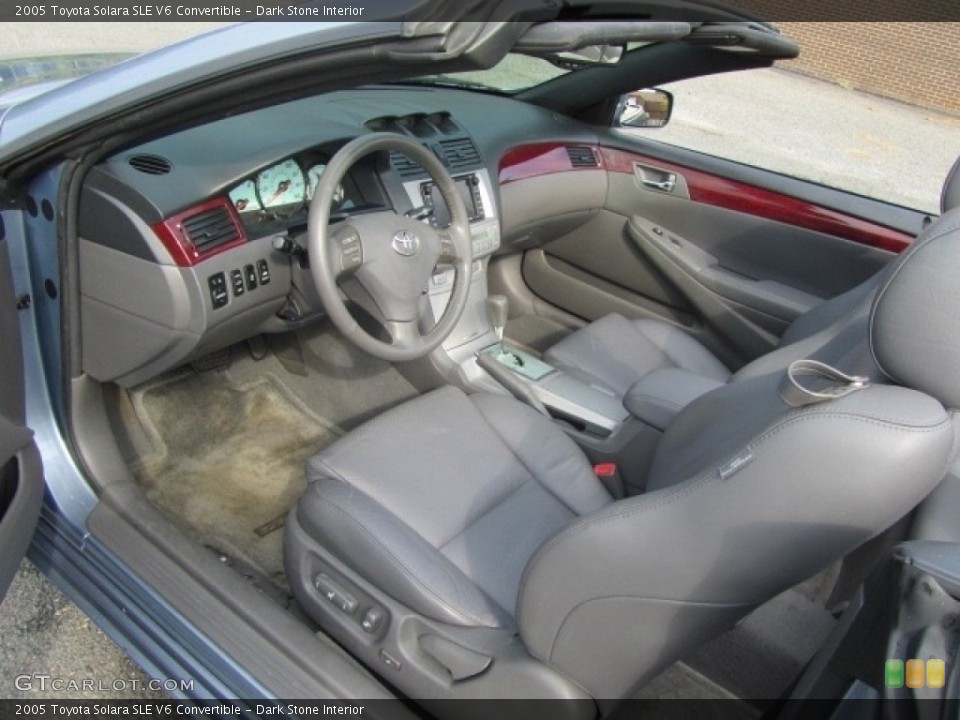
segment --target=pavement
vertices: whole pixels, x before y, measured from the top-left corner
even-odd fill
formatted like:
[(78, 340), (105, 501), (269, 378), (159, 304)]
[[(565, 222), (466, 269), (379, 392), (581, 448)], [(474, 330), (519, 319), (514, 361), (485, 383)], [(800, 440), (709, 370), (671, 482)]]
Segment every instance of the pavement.
[[(0, 699), (151, 699), (164, 697), (162, 693), (149, 690), (150, 678), (79, 609), (45, 578), (32, 563), (24, 559), (0, 610)], [(81, 689), (77, 691), (65, 684), (73, 682)], [(84, 690), (84, 680), (92, 683)]]
[[(665, 129), (639, 131), (650, 137), (720, 155), (931, 212), (936, 210), (941, 181), (960, 150), (960, 118), (917, 108), (775, 69), (692, 80), (672, 88), (676, 95), (674, 117)], [(28, 562), (24, 561), (0, 611), (0, 697), (37, 699), (68, 696), (50, 689), (18, 690), (14, 679), (20, 674), (43, 674), (66, 679), (126, 679), (119, 691), (94, 691), (87, 697), (144, 697), (134, 686), (148, 681), (134, 663)], [(4, 38), (4, 54), (114, 48), (145, 50), (212, 27), (221, 23), (60, 23), (0, 23), (0, 37)], [(70, 698), (84, 696), (71, 691)]]
[(778, 67), (703, 77), (663, 87), (675, 93), (673, 117), (665, 128), (641, 131), (647, 137), (724, 157), (929, 212), (938, 213), (941, 186), (947, 172), (960, 153), (960, 117), (919, 108), (800, 75)]

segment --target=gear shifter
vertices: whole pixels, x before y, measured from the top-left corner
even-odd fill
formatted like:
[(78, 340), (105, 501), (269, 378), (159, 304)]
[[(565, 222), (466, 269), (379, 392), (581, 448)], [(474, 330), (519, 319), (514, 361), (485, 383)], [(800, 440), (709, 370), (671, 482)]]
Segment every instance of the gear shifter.
[(488, 318), (497, 336), (498, 340), (502, 343), (505, 326), (507, 322), (508, 312), (508, 301), (506, 296), (502, 295), (489, 295), (485, 301), (485, 305)]
[(484, 300), (488, 318), (498, 338), (498, 349), (493, 351), (483, 351), (477, 355), (477, 364), (515, 397), (531, 406), (546, 417), (550, 417), (549, 412), (532, 390), (529, 383), (511, 371), (509, 367), (522, 367), (525, 363), (519, 355), (505, 348), (502, 341), (508, 314), (508, 301), (505, 295), (490, 295)]

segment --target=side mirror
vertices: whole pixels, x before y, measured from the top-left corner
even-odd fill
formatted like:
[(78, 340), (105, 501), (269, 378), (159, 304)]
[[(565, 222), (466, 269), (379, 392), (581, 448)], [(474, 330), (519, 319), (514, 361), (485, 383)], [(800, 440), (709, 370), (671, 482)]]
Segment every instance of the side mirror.
[(656, 128), (665, 126), (670, 118), (673, 107), (673, 95), (665, 90), (657, 89), (644, 89), (625, 94), (620, 99), (617, 109), (617, 125), (621, 127), (638, 128)]

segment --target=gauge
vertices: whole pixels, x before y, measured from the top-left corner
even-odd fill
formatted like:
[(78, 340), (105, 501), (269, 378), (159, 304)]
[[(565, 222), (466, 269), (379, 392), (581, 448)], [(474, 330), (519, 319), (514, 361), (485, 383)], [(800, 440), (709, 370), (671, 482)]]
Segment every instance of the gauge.
[(248, 180), (233, 189), (229, 194), (231, 200), (238, 213), (245, 213), (259, 211), (262, 207), (256, 193), (256, 186), (252, 180)]
[[(311, 200), (318, 184), (326, 168), (326, 164), (316, 164), (307, 172), (308, 180), (308, 186), (307, 197)], [(344, 201), (345, 195), (345, 191), (342, 183), (338, 183), (334, 192), (331, 204), (335, 207), (339, 206)]]
[(264, 210), (268, 210), (277, 215), (288, 215), (300, 208), (306, 199), (306, 183), (303, 171), (297, 162), (291, 158), (262, 171), (256, 178), (256, 191), (261, 204)]

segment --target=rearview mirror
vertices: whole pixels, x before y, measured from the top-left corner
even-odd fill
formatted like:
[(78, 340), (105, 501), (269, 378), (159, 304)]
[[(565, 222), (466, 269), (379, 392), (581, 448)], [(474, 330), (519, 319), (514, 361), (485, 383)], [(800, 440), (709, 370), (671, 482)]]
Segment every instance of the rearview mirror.
[(591, 45), (571, 50), (559, 52), (546, 56), (547, 60), (552, 64), (568, 70), (597, 65), (616, 65), (622, 60), (625, 50), (623, 45)]
[(644, 89), (625, 94), (621, 97), (617, 109), (617, 124), (622, 127), (637, 128), (654, 128), (663, 127), (669, 121), (673, 105), (673, 97), (671, 93), (660, 89)]

